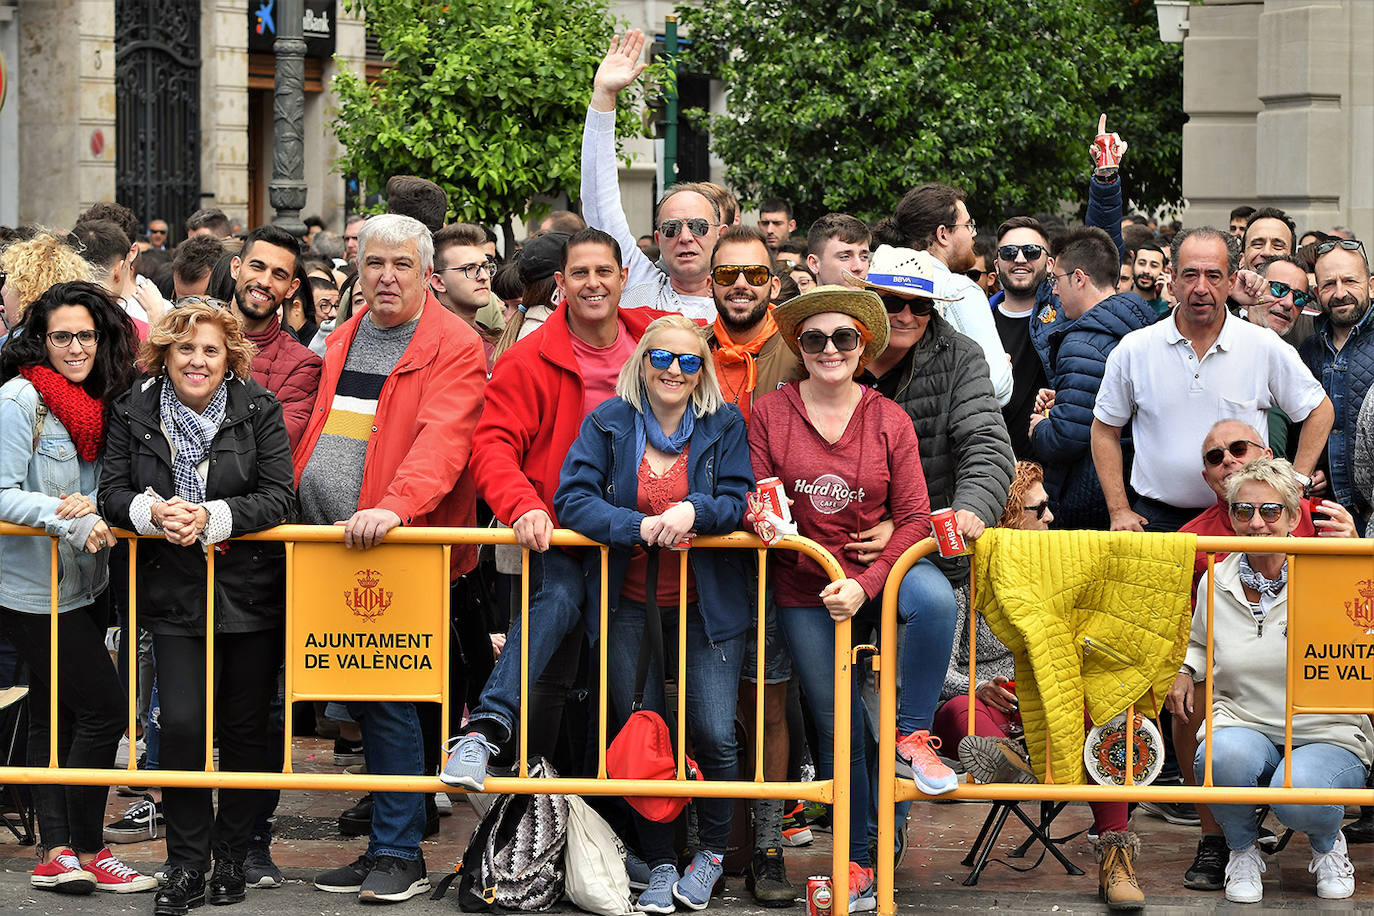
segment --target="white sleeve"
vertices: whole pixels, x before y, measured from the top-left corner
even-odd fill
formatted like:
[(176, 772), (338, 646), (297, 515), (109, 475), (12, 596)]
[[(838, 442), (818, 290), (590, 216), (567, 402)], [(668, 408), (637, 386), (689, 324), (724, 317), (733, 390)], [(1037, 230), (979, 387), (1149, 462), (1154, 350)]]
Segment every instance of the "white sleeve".
[(199, 537), (202, 544), (213, 545), (228, 539), (232, 532), (233, 523), (231, 510), (225, 500), (210, 500), (203, 504), (207, 514), (207, 522)]
[(1112, 427), (1124, 427), (1134, 414), (1134, 396), (1129, 377), (1131, 348), (1128, 334), (1107, 357), (1103, 378), (1098, 391), (1093, 412), (1094, 418)]
[(136, 494), (132, 497), (129, 510), (131, 520), (137, 533), (141, 535), (153, 535), (161, 532), (154, 522), (152, 517), (151, 508), (154, 503), (162, 500), (146, 492)]
[(1271, 401), (1279, 406), (1295, 422), (1304, 420), (1326, 397), (1326, 393), (1320, 381), (1316, 379), (1294, 348), (1281, 340), (1276, 339), (1271, 342), (1265, 341), (1271, 350), (1269, 365), (1269, 388)]
[(615, 142), (616, 113), (598, 111), (589, 107), (585, 123), (582, 149), (581, 198), (584, 218), (589, 226), (606, 232), (615, 238), (621, 248), (625, 265), (631, 270), (625, 288), (648, 282), (658, 283), (661, 273), (640, 249), (625, 215), (620, 191)]
[(1010, 362), (1004, 349), (985, 294), (969, 281), (961, 291), (955, 284), (949, 284), (950, 291), (960, 291), (960, 300), (946, 304), (945, 314), (955, 329), (973, 339), (983, 349), (989, 369), (990, 377), (999, 405), (1005, 407), (1012, 397), (1013, 381)]

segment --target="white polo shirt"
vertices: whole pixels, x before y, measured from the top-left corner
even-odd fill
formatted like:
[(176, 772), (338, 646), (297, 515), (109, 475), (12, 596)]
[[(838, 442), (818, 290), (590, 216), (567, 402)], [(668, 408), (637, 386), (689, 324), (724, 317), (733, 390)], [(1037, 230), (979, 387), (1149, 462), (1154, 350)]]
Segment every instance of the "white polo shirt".
[(1176, 506), (1203, 508), (1213, 505), (1217, 498), (1201, 477), (1201, 445), (1212, 426), (1221, 419), (1236, 419), (1255, 427), (1267, 445), (1267, 408), (1278, 405), (1296, 422), (1305, 419), (1326, 394), (1293, 348), (1268, 329), (1228, 314), (1218, 339), (1200, 361), (1172, 316), (1126, 335), (1108, 358), (1094, 409), (1094, 418), (1117, 428), (1131, 422), (1135, 454), (1130, 483), (1138, 494)]

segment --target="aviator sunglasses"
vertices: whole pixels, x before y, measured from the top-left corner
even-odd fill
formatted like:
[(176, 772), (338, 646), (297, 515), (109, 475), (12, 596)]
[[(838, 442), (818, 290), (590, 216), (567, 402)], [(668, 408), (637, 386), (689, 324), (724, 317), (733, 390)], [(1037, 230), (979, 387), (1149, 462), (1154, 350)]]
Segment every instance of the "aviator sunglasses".
[(1267, 503), (1257, 504), (1245, 502), (1230, 503), (1229, 511), (1232, 517), (1236, 520), (1242, 522), (1249, 522), (1258, 510), (1263, 521), (1271, 524), (1277, 521), (1283, 513), (1285, 506), (1279, 503)]
[(687, 220), (677, 219), (671, 219), (665, 220), (659, 224), (658, 231), (666, 238), (674, 238), (681, 232), (684, 225), (690, 230), (693, 235), (699, 238), (707, 235), (711, 229), (711, 225), (708, 220), (701, 218), (692, 218)]
[(701, 356), (694, 354), (684, 354), (674, 353), (666, 349), (654, 348), (648, 350), (646, 354), (652, 367), (660, 371), (668, 369), (676, 359), (681, 371), (687, 375), (694, 375), (700, 371), (703, 361)]
[(771, 272), (767, 266), (761, 265), (719, 265), (712, 269), (712, 277), (715, 283), (722, 286), (729, 286), (734, 284), (742, 272), (746, 280), (751, 286), (757, 287), (765, 285), (771, 278)]
[(1280, 281), (1271, 280), (1268, 284), (1271, 295), (1276, 299), (1282, 299), (1291, 292), (1293, 299), (1294, 306), (1300, 309), (1305, 307), (1314, 301), (1314, 297), (1309, 293), (1298, 291), (1288, 284)]
[(1250, 447), (1264, 448), (1264, 446), (1249, 440), (1240, 439), (1233, 441), (1224, 447), (1218, 447), (1208, 450), (1203, 457), (1207, 464), (1214, 467), (1220, 465), (1224, 459), (1224, 454), (1228, 452), (1237, 459), (1242, 459), (1247, 454)]

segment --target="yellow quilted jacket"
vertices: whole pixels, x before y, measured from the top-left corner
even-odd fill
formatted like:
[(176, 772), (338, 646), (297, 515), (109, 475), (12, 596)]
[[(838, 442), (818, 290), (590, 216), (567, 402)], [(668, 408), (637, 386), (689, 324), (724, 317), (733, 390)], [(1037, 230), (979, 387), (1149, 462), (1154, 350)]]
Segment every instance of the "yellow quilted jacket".
[(1083, 531), (1033, 532), (998, 528), (986, 531), (975, 543), (973, 604), (1002, 642), (1016, 655), (1016, 694), (1036, 775), (1046, 780), (1047, 733), (1054, 782), (1083, 783), (1084, 705), (1094, 723), (1104, 723), (1137, 701), (1146, 715), (1162, 702), (1184, 658), (1188, 644), (1191, 617), (1189, 599), (1196, 545), (1195, 535)]

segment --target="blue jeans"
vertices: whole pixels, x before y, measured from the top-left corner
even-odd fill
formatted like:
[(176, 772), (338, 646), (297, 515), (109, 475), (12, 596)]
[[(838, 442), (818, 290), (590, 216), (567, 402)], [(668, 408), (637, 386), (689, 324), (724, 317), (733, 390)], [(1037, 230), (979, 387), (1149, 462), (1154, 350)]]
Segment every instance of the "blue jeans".
[[(1213, 779), (1216, 786), (1283, 787), (1285, 766), (1280, 746), (1264, 734), (1249, 728), (1232, 726), (1214, 729)], [(1365, 782), (1365, 767), (1355, 754), (1344, 748), (1322, 742), (1294, 747), (1292, 754), (1293, 787), (1326, 789), (1361, 788)], [(1282, 823), (1309, 836), (1312, 848), (1319, 853), (1330, 852), (1339, 833), (1344, 812), (1343, 805), (1274, 804), (1271, 809)], [(1258, 835), (1258, 824), (1254, 805), (1212, 805), (1208, 806), (1223, 831), (1230, 849), (1241, 850), (1253, 845)], [(1203, 782), (1205, 742), (1200, 742), (1195, 761), (1198, 784)]]
[[(780, 619), (807, 702), (810, 706), (817, 731), (819, 747), (814, 748), (818, 779), (832, 779), (834, 774), (835, 697), (834, 684), (835, 624), (824, 607), (787, 607), (779, 609)], [(865, 867), (869, 865), (866, 824), (870, 816), (869, 803), (870, 788), (866, 749), (868, 735), (866, 714), (859, 693), (858, 677), (851, 677), (850, 790), (850, 815), (849, 860)]]
[[(698, 607), (693, 604), (687, 608), (685, 676), (677, 679), (686, 692), (687, 727), (698, 766), (709, 780), (728, 781), (738, 779), (738, 752), (735, 722), (738, 687), (747, 638), (745, 633), (713, 644), (707, 637)], [(639, 654), (645, 626), (645, 606), (622, 600), (608, 624), (607, 691), (617, 731), (631, 715)], [(723, 798), (700, 798), (695, 801), (700, 848), (723, 855), (727, 849), (735, 800)], [(635, 819), (642, 844), (641, 853), (650, 866), (674, 862), (674, 825), (647, 821), (636, 814)], [(648, 666), (643, 707), (667, 717), (663, 671), (655, 660)], [(677, 656), (678, 608), (661, 608), (666, 663), (675, 670)]]
[[(423, 775), (425, 771), (422, 733), (415, 702), (349, 702), (348, 712), (360, 726), (365, 758), (369, 773), (381, 775)], [(373, 810), (368, 854), (385, 855), (413, 861), (419, 857), (425, 822), (424, 795), (420, 793), (376, 792), (373, 796)]]
[[(552, 548), (544, 553), (530, 552), (530, 619), (528, 679), (531, 688), (570, 632), (583, 624), (582, 607), (586, 595), (581, 559), (558, 548)], [(515, 613), (504, 647), (469, 719), (469, 727), (480, 732), (498, 746), (509, 743), (514, 733), (520, 710), (521, 616)]]
[[(900, 681), (897, 720), (899, 735), (906, 735), (918, 730), (930, 731), (952, 652), (957, 612), (955, 593), (946, 576), (927, 558), (923, 558), (910, 568), (901, 581), (898, 594), (898, 621), (905, 626), (899, 649)], [(860, 613), (881, 612), (881, 596), (869, 603)]]

